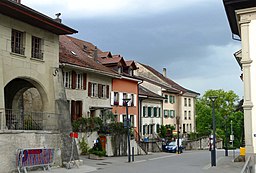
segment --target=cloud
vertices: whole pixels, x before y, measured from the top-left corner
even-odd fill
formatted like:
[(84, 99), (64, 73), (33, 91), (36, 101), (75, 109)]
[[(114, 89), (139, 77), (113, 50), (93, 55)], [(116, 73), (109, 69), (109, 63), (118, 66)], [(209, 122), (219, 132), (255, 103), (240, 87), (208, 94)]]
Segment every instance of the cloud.
[[(40, 11), (49, 15), (53, 14), (53, 12), (60, 12), (65, 14), (66, 19), (70, 18), (74, 19), (75, 18), (89, 18), (100, 17), (113, 16), (111, 17), (118, 16), (142, 16), (150, 14), (161, 13), (169, 10), (173, 10), (182, 8), (203, 2), (203, 0), (186, 0), (174, 1), (170, 2), (169, 0), (113, 0), (73, 0), (75, 1), (67, 0), (54, 0), (56, 1), (48, 0), (39, 1), (29, 0), (22, 0), (22, 3), (28, 6), (32, 7), (36, 9), (41, 9)], [(209, 2), (214, 0), (208, 0)]]

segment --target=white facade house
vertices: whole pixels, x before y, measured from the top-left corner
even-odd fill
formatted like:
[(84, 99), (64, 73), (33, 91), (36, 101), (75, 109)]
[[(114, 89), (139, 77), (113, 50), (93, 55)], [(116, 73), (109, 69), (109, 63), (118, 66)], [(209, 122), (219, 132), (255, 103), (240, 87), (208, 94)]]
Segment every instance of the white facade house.
[(159, 132), (159, 129), (162, 124), (163, 106), (163, 97), (160, 95), (154, 93), (147, 89), (142, 86), (139, 86), (139, 98), (140, 104), (139, 108), (140, 120), (140, 129), (139, 133), (141, 134), (142, 138), (155, 138), (157, 133)]

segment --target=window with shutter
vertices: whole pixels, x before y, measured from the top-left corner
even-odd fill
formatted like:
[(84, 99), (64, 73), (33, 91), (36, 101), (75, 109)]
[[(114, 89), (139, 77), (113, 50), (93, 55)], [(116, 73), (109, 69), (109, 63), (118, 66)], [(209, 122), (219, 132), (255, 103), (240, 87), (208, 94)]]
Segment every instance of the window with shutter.
[(119, 105), (119, 93), (118, 92), (114, 92), (114, 105)]
[(157, 117), (157, 107), (155, 107), (153, 108), (154, 112), (154, 117)]
[(83, 75), (83, 89), (86, 90), (87, 78), (87, 74), (85, 72)]
[(109, 98), (109, 85), (107, 85), (106, 92), (106, 97)]
[(123, 104), (123, 93), (121, 92), (118, 93), (119, 97), (119, 106), (122, 106)]
[(169, 111), (168, 110), (164, 110), (164, 116), (166, 119), (169, 115)]
[(152, 108), (150, 107), (148, 107), (148, 116), (151, 117), (152, 115)]
[(74, 71), (72, 71), (72, 89), (76, 89), (76, 72)]
[(134, 97), (133, 102), (134, 106), (137, 106), (137, 95), (135, 94), (133, 94), (133, 99)]
[(103, 97), (102, 86), (101, 84), (98, 84), (98, 97), (101, 98)]
[(72, 100), (71, 103), (71, 121), (76, 120), (76, 116), (75, 111), (76, 105), (74, 100)]
[(88, 82), (88, 96), (91, 97), (91, 89), (92, 85), (91, 82)]
[(110, 99), (111, 105), (114, 105), (115, 98), (114, 93), (115, 92), (111, 91), (111, 98)]

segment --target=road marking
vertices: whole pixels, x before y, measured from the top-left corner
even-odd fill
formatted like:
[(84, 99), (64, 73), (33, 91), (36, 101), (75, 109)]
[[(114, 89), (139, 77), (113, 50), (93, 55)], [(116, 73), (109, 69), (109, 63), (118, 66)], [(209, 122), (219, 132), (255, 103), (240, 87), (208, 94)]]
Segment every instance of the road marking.
[(178, 156), (176, 155), (170, 155), (166, 156), (159, 157), (148, 159), (148, 160), (152, 161), (153, 160), (157, 160), (171, 157)]
[(138, 161), (133, 162), (135, 163), (139, 163), (147, 161), (148, 160), (140, 160)]

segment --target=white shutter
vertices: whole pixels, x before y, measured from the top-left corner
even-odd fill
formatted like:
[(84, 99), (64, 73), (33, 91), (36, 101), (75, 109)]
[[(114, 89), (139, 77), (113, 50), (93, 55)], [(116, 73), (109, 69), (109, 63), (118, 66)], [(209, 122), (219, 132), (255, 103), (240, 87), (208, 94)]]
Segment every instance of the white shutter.
[(123, 116), (124, 115), (120, 114), (120, 122), (123, 122)]
[(137, 115), (134, 115), (134, 127), (137, 127)]
[(114, 105), (114, 93), (115, 92), (111, 91), (111, 105)]
[(122, 106), (123, 106), (123, 93), (121, 92), (119, 92), (119, 105)]
[[(131, 99), (131, 94), (127, 94), (127, 98), (130, 99)], [(128, 106), (131, 106), (132, 101), (131, 100), (128, 102)]]
[(137, 106), (137, 96), (138, 95), (134, 94), (134, 106)]

